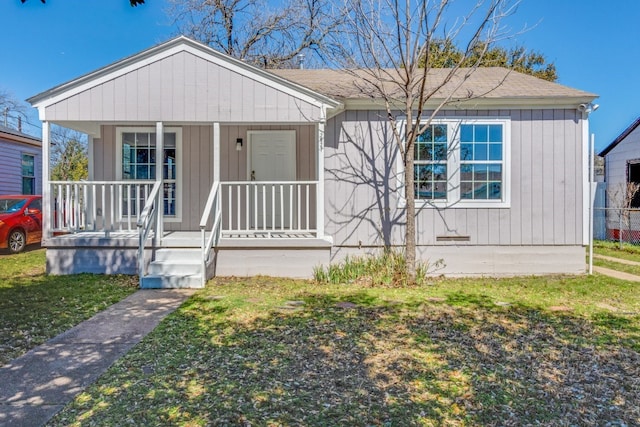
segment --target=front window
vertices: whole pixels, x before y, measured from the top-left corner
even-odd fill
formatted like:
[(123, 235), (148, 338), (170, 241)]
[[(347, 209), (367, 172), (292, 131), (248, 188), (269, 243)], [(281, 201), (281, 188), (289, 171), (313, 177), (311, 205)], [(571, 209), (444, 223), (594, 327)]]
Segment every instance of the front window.
[[(125, 131), (121, 133), (122, 149), (121, 175), (123, 180), (155, 180), (157, 159), (156, 146), (156, 133), (151, 131), (137, 130), (135, 131)], [(177, 131), (168, 131), (164, 133), (162, 164), (162, 170), (164, 182), (163, 190), (164, 198), (164, 216), (176, 218), (178, 214), (178, 148), (179, 144)], [(134, 212), (136, 206), (142, 206), (144, 201), (135, 199), (139, 196), (133, 193), (131, 197)], [(126, 200), (122, 206), (127, 209)]]
[(30, 195), (35, 194), (35, 156), (28, 154), (22, 154), (22, 194)]
[(448, 148), (447, 124), (429, 125), (417, 138), (414, 147), (414, 165), (415, 199), (421, 199), (434, 200), (447, 198), (447, 152)]
[(503, 127), (499, 124), (478, 124), (468, 125), (462, 124), (460, 128), (460, 170), (461, 174), (460, 181), (460, 199), (475, 200), (502, 200), (502, 193)]
[(436, 119), (417, 137), (414, 147), (414, 199), (416, 203), (455, 207), (506, 207), (510, 204), (507, 189), (508, 154), (509, 150), (508, 138), (510, 126), (509, 119), (501, 118), (478, 119), (474, 118), (462, 118), (458, 119)]

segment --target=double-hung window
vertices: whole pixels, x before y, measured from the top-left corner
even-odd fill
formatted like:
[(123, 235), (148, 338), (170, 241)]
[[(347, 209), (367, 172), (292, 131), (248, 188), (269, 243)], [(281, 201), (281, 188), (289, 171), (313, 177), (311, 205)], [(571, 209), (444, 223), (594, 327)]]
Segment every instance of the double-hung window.
[(502, 124), (461, 124), (460, 129), (460, 200), (502, 200), (503, 194), (503, 166), (504, 132)]
[(447, 124), (432, 124), (423, 132), (417, 137), (414, 148), (414, 180), (415, 184), (414, 193), (417, 200), (447, 200), (447, 161), (448, 145)]
[(22, 178), (22, 194), (29, 195), (35, 194), (35, 156), (28, 154), (22, 154), (21, 164)]
[[(155, 180), (156, 176), (157, 155), (156, 150), (156, 133), (152, 130), (142, 128), (138, 129), (122, 129), (119, 135), (119, 153), (121, 157), (121, 167), (120, 172), (122, 180)], [(179, 130), (169, 128), (164, 131), (162, 160), (164, 212), (165, 219), (179, 219), (180, 215), (179, 197), (180, 189), (180, 182), (179, 153), (181, 145), (181, 134)], [(135, 199), (132, 207), (142, 206), (144, 201)], [(137, 194), (131, 197), (136, 198)]]
[(465, 118), (447, 119), (436, 119), (417, 137), (414, 147), (414, 200), (417, 204), (441, 207), (510, 207), (508, 176), (509, 164), (510, 119), (506, 118)]

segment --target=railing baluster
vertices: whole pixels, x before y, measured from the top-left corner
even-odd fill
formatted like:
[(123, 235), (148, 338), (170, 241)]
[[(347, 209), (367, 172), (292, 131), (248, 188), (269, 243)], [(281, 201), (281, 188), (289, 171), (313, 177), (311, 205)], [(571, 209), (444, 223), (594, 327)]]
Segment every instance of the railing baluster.
[(289, 184), (289, 230), (292, 231), (294, 227), (293, 226), (293, 217), (294, 219), (293, 212), (293, 203), (294, 205), (293, 196), (293, 190), (294, 184)]
[[(227, 196), (227, 222), (229, 230), (233, 230), (233, 186), (228, 184), (227, 189), (229, 193)], [(238, 212), (238, 223), (240, 223), (240, 212)], [(222, 184), (220, 184), (220, 189), (222, 192)]]
[(310, 198), (309, 192), (310, 188), (308, 184), (305, 184), (306, 196), (306, 222), (304, 230), (308, 231), (310, 227), (309, 226)]
[(297, 225), (296, 230), (300, 229), (301, 225), (301, 214), (302, 216), (301, 207), (301, 187), (298, 183), (298, 185), (296, 185), (297, 194), (296, 201), (297, 221)]
[(271, 227), (272, 231), (275, 230), (275, 188), (276, 188), (275, 184), (270, 184), (271, 190), (271, 217), (272, 215), (271, 222)]
[(262, 230), (265, 231), (267, 230), (266, 217), (266, 184), (262, 184), (262, 216), (263, 214), (262, 221)]
[(284, 229), (284, 202), (284, 196), (283, 185), (281, 184), (279, 185), (280, 201), (280, 230), (283, 231)]
[(79, 212), (80, 208), (79, 191), (78, 183), (74, 184), (74, 223), (75, 221), (74, 227), (74, 231), (78, 231), (79, 229), (79, 224), (80, 216)]
[(82, 225), (84, 230), (87, 231), (88, 229), (87, 219), (89, 216), (89, 211), (88, 213), (89, 207), (88, 200), (89, 200), (88, 196), (89, 190), (89, 184), (85, 183), (83, 186), (83, 199), (84, 197), (83, 203), (84, 207), (83, 212), (83, 221)]
[(91, 201), (92, 207), (92, 227), (93, 231), (97, 231), (97, 186), (94, 182), (91, 186), (91, 191), (92, 195), (91, 197), (92, 203)]
[(102, 229), (101, 231), (106, 233), (107, 231), (106, 218), (106, 189), (105, 184), (101, 184), (101, 197), (102, 205), (101, 203), (102, 221)]

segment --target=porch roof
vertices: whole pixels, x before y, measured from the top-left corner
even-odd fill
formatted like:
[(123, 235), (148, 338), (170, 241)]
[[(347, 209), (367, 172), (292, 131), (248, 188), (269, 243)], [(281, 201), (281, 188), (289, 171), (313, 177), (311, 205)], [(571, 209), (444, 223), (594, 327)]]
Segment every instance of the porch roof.
[(325, 95), (216, 51), (205, 45), (185, 37), (181, 36), (28, 98), (28, 102), (39, 109), (40, 119), (63, 124), (85, 122), (212, 122), (317, 122), (324, 119), (326, 109), (337, 108), (341, 103)]

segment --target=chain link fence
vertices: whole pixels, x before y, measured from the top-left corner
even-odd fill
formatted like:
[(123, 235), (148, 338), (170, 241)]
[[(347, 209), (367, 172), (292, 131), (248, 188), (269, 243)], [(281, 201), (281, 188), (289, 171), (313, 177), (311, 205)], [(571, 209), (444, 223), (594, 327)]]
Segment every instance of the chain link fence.
[(640, 209), (606, 208), (598, 207), (594, 209), (594, 240), (603, 240), (640, 245)]

